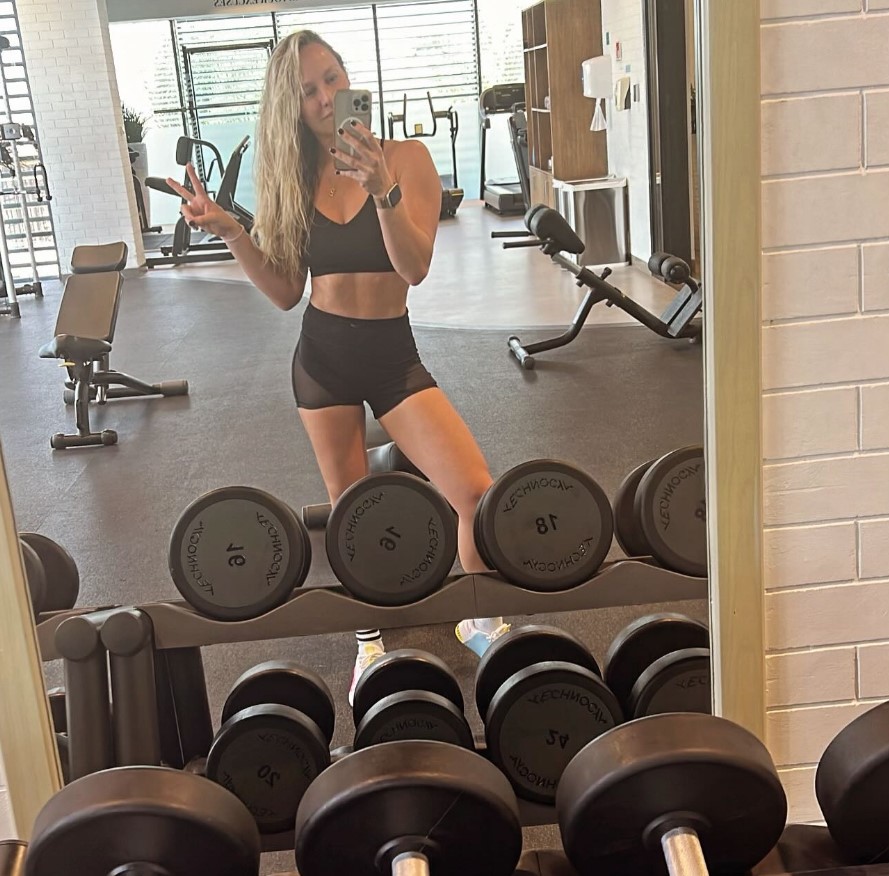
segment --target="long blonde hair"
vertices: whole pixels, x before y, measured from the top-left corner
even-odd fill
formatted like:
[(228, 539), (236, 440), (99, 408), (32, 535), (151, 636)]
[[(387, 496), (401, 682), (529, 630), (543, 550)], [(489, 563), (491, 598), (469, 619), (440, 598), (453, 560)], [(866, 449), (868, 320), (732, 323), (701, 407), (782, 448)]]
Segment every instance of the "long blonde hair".
[(302, 95), (300, 69), (300, 51), (306, 44), (317, 43), (328, 49), (343, 67), (342, 57), (321, 37), (311, 30), (302, 30), (291, 34), (281, 41), (272, 53), (267, 69), (256, 129), (256, 150), (254, 162), (256, 205), (253, 237), (270, 264), (284, 276), (295, 277), (304, 267), (304, 259), (313, 209), (320, 147), (316, 138), (303, 121), (301, 115)]

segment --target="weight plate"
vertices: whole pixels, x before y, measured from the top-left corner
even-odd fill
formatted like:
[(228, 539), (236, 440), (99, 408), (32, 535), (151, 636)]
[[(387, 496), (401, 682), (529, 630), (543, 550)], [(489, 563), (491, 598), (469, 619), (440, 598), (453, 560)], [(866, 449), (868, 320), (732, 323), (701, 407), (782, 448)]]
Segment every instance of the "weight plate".
[(298, 805), (307, 787), (330, 763), (328, 745), (317, 725), (301, 713), (286, 706), (268, 704), (251, 707), (235, 714), (220, 729), (208, 754), (206, 776), (235, 794), (252, 813), (261, 834), (276, 833), (292, 828)]
[(419, 850), (429, 859), (429, 872), (438, 876), (506, 876), (513, 873), (521, 852), (522, 834), (515, 794), (499, 770), (479, 754), (456, 746), (432, 741), (413, 740), (374, 746), (356, 752), (332, 765), (314, 782), (304, 796), (295, 821), (295, 862), (301, 876), (376, 876), (393, 872), (392, 858), (401, 851)]
[(485, 652), (477, 667), (475, 682), (475, 700), (479, 715), (484, 718), (492, 699), (500, 686), (509, 678), (521, 669), (543, 661), (553, 660), (577, 665), (588, 669), (601, 677), (600, 669), (589, 649), (572, 635), (558, 628), (544, 625), (527, 625), (512, 630), (494, 641)]
[(815, 780), (815, 790), (817, 799), (833, 840), (858, 863), (885, 863), (889, 858), (886, 840), (886, 826), (889, 821), (889, 796), (885, 792), (889, 778), (889, 702), (883, 702), (854, 719), (835, 736), (826, 748), (818, 764)]
[(623, 479), (618, 488), (613, 501), (614, 529), (616, 540), (627, 557), (636, 557), (649, 556), (650, 552), (634, 509), (635, 495), (642, 477), (654, 461), (648, 461), (636, 467)]
[(457, 553), (457, 524), (453, 510), (440, 493), (431, 485), (412, 475), (399, 472), (367, 475), (345, 491), (332, 510), (326, 530), (326, 547), (331, 566), (338, 580), (357, 598), (376, 605), (404, 605), (419, 601), (439, 589), (451, 571)]
[(34, 822), (24, 872), (25, 876), (108, 876), (113, 873), (162, 873), (166, 876), (192, 876), (197, 873), (218, 876), (258, 876), (261, 841), (254, 821), (234, 795), (199, 776), (170, 768), (141, 766), (109, 769), (82, 777), (61, 789), (48, 800)]
[(236, 713), (252, 706), (267, 704), (276, 704), (292, 708), (302, 713), (318, 726), (328, 743), (332, 739), (335, 721), (335, 705), (331, 692), (320, 676), (290, 661), (266, 661), (250, 668), (236, 680), (224, 704), (220, 723), (224, 723)]
[(644, 670), (662, 656), (688, 648), (709, 648), (710, 643), (709, 630), (704, 623), (677, 613), (658, 613), (636, 619), (619, 632), (610, 645), (606, 654), (604, 680), (616, 696), (627, 714), (633, 714), (628, 701), (634, 685)]
[(20, 540), (20, 546), (22, 555), (24, 572), (31, 602), (33, 615), (36, 620), (44, 609), (47, 587), (45, 572), (38, 554), (29, 544)]
[(244, 620), (261, 615), (286, 601), (293, 589), (303, 583), (310, 559), (310, 543), (299, 518), (287, 505), (262, 490), (249, 487), (229, 487), (214, 490), (200, 497), (185, 510), (177, 522), (170, 539), (168, 561), (174, 583), (185, 599), (203, 614), (222, 620)]
[(489, 494), (490, 490), (487, 490), (482, 496), (476, 508), (473, 518), (473, 535), (476, 548), (483, 562), (488, 570), (494, 570), (484, 542), (484, 536), (481, 523), (484, 513), (482, 509), (484, 503)]
[(385, 697), (401, 691), (418, 690), (436, 694), (450, 701), (462, 712), (464, 703), (459, 683), (451, 669), (436, 655), (416, 649), (399, 649), (388, 653), (376, 660), (361, 674), (355, 688), (352, 709), (356, 728), (371, 707)]
[(746, 873), (774, 848), (786, 823), (787, 800), (769, 751), (753, 734), (736, 724), (714, 716), (697, 714), (668, 714), (629, 721), (609, 731), (579, 753), (562, 775), (556, 805), (564, 850), (579, 872), (594, 874), (650, 874), (667, 872), (657, 828), (688, 825), (699, 831), (707, 866), (691, 865), (688, 870), (722, 875)]
[(644, 670), (632, 688), (627, 706), (627, 714), (635, 718), (670, 712), (692, 712), (712, 714), (710, 652), (708, 648), (687, 648), (660, 657)]
[(610, 547), (613, 533), (612, 509), (603, 490), (590, 476), (568, 463), (543, 459), (530, 461), (512, 468), (494, 482), (480, 507), (482, 539), (492, 564), (507, 580), (535, 591), (555, 591), (567, 589), (590, 579), (600, 567)]
[(613, 694), (596, 674), (584, 667), (557, 661), (545, 661), (522, 669), (504, 682), (492, 699), (485, 718), (486, 738), (490, 760), (501, 768), (520, 797), (552, 805), (562, 772), (574, 756), (589, 742), (622, 721), (621, 709)]
[(439, 695), (420, 690), (406, 690), (384, 697), (368, 709), (357, 728), (353, 745), (356, 750), (382, 743), (406, 740), (434, 740), (474, 750), (473, 736), (463, 712), (449, 700)]
[(707, 574), (706, 490), (703, 447), (693, 446), (680, 449), (667, 454), (652, 464), (643, 476), (636, 491), (634, 509), (652, 556), (665, 567), (684, 574), (703, 577)]
[(44, 568), (47, 586), (42, 608), (44, 612), (67, 610), (75, 606), (79, 594), (80, 578), (76, 563), (66, 549), (53, 540), (39, 533), (23, 532), (19, 534), (21, 540), (31, 546), (40, 558)]

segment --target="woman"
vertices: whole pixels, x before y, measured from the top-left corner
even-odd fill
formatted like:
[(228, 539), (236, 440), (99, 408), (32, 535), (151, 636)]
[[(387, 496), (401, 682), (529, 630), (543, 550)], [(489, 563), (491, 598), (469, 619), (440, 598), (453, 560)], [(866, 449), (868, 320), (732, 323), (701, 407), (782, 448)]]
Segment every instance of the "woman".
[[(334, 93), (351, 86), (340, 55), (316, 33), (302, 30), (283, 39), (270, 58), (257, 126), (255, 164), (257, 211), (251, 235), (207, 196), (191, 164), (187, 170), (194, 194), (172, 180), (167, 181), (183, 198), (182, 213), (191, 224), (223, 239), (253, 284), (283, 311), (293, 308), (303, 297), (308, 275), (312, 275), (312, 289), (293, 363), (293, 384), (300, 417), (309, 436), (331, 503), (366, 472), (364, 401), (393, 440), (442, 492), (459, 515), (459, 560), (467, 573), (486, 569), (473, 543), (472, 520), (478, 501), (493, 479), (470, 431), (419, 359), (408, 319), (406, 300), (409, 287), (421, 283), (429, 271), (438, 224), (441, 194), (440, 181), (427, 149), (418, 140), (380, 142), (360, 123), (340, 134), (355, 150), (354, 156), (335, 150)], [(457, 637), (478, 654), (508, 628), (500, 618), (460, 622)], [(358, 650), (349, 699), (362, 670), (385, 652), (379, 630), (357, 632)], [(335, 156), (351, 169), (335, 170)]]

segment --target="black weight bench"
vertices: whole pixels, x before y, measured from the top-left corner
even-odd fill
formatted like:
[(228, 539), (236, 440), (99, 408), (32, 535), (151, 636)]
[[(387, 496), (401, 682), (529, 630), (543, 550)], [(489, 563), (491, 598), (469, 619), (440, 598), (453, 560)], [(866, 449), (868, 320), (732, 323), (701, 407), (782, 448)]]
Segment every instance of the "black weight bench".
[(126, 264), (128, 253), (127, 245), (121, 242), (97, 246), (79, 246), (74, 249), (71, 265), (72, 275), (66, 280), (55, 328), (55, 338), (39, 349), (39, 357), (63, 360), (68, 372), (63, 398), (65, 403), (75, 405), (77, 434), (56, 433), (50, 440), (53, 449), (87, 446), (104, 446), (116, 444), (119, 436), (114, 430), (90, 431), (89, 408), (91, 400), (103, 405), (109, 399), (158, 395), (165, 396), (188, 394), (187, 380), (176, 380), (150, 384), (110, 368), (109, 360), (119, 308), (123, 278), (121, 272)]

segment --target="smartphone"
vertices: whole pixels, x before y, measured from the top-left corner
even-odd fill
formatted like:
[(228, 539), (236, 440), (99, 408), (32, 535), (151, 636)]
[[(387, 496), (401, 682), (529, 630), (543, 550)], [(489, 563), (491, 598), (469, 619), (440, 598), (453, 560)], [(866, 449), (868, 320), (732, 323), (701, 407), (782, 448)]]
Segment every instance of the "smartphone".
[[(370, 91), (363, 89), (344, 89), (336, 92), (334, 98), (334, 130), (336, 131), (347, 126), (352, 119), (359, 121), (367, 128), (371, 128), (372, 99)], [(335, 136), (335, 148), (351, 155), (352, 150), (349, 144), (338, 135)], [(335, 169), (349, 169), (347, 165), (336, 158), (335, 163)]]

